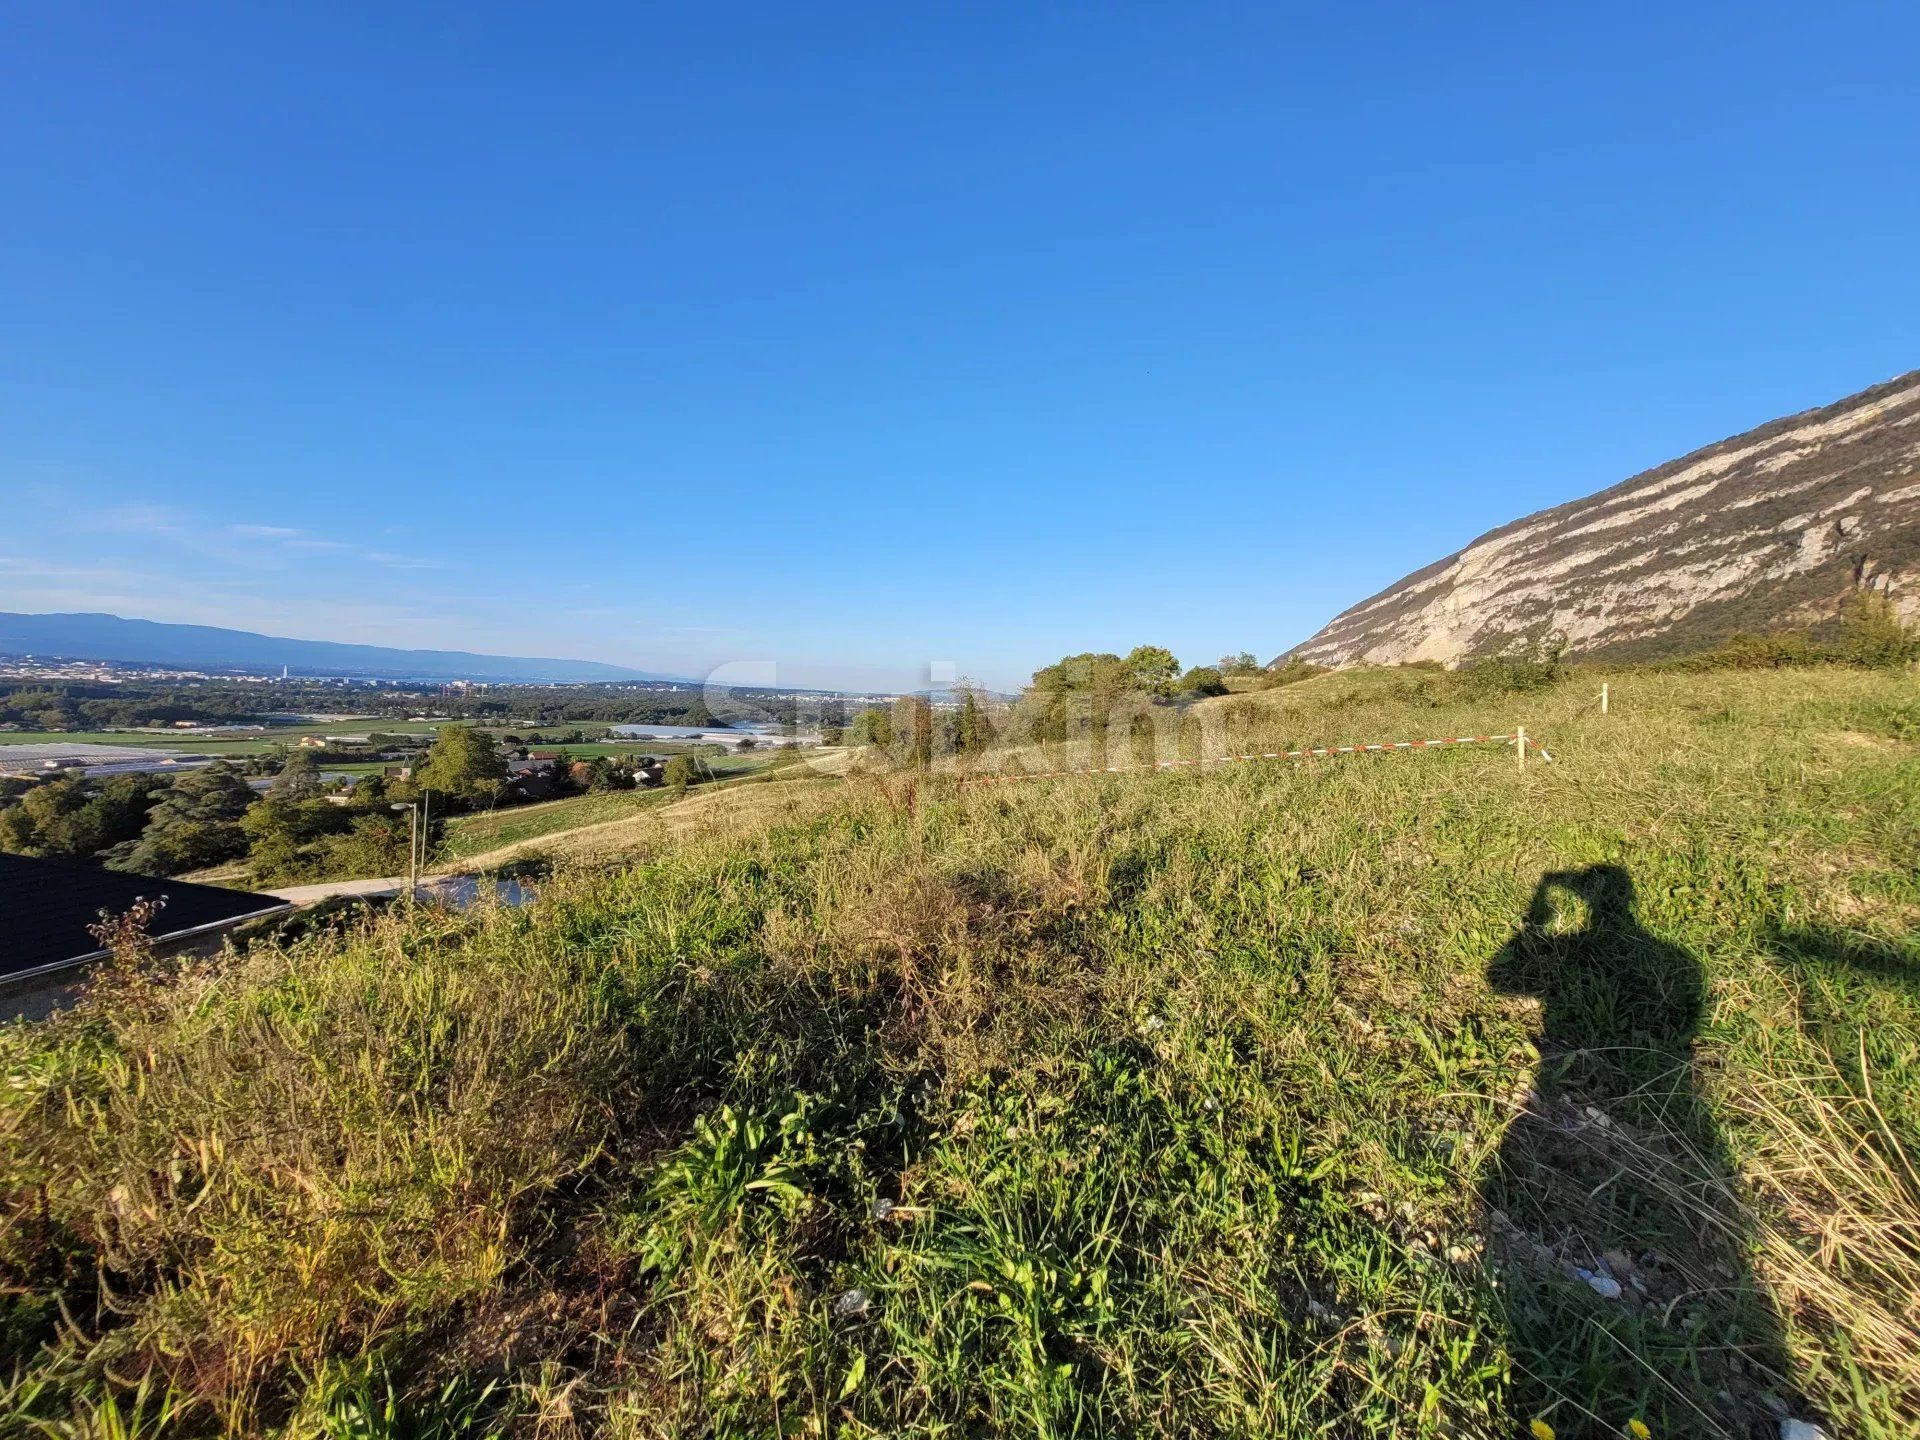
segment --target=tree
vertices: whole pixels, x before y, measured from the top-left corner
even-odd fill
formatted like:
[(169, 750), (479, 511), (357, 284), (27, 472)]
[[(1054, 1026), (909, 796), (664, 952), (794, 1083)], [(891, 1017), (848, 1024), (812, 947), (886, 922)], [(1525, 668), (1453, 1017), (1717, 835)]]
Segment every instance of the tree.
[(12, 853), (35, 854), (64, 854), (61, 841), (55, 835), (72, 825), (72, 819), (85, 803), (78, 780), (62, 777), (38, 785), (28, 791), (0, 817), (0, 847)]
[(271, 831), (255, 836), (247, 853), (247, 868), (255, 882), (284, 881), (301, 878), (305, 872), (307, 851), (291, 832)]
[(1171, 694), (1180, 673), (1178, 661), (1165, 647), (1141, 645), (1132, 650), (1124, 659), (1109, 652), (1087, 652), (1069, 656), (1034, 673), (1030, 689), (1041, 692), (1089, 693), (1096, 697), (1095, 709), (1111, 708), (1111, 702), (1129, 689), (1162, 695)]
[(115, 776), (97, 784), (79, 776), (65, 777), (33, 787), (0, 817), (0, 850), (67, 858), (86, 858), (135, 838), (145, 823), (153, 780), (146, 775)]
[(1250, 652), (1243, 651), (1222, 656), (1217, 663), (1216, 669), (1226, 674), (1237, 674), (1255, 671), (1261, 668), (1254, 654)]
[(86, 807), (89, 825), (92, 831), (90, 850), (95, 853), (136, 838), (147, 823), (156, 788), (154, 777), (136, 773), (110, 777), (96, 785)]
[(275, 798), (295, 803), (319, 796), (322, 788), (318, 762), (310, 749), (296, 749), (289, 753), (269, 792)]
[(933, 747), (933, 718), (931, 706), (923, 695), (903, 695), (897, 700), (891, 728), (897, 747), (904, 751), (904, 758), (916, 767), (925, 768), (931, 763)]
[(250, 808), (239, 824), (252, 843), (247, 854), (249, 869), (259, 879), (296, 879), (314, 872), (324, 853), (324, 840), (346, 830), (357, 818), (354, 810), (319, 799), (293, 801), (271, 794)]
[(1045, 741), (1066, 740), (1071, 730), (1084, 729), (1090, 740), (1092, 764), (1104, 766), (1108, 728), (1116, 712), (1126, 707), (1127, 699), (1169, 673), (1178, 674), (1172, 653), (1158, 647), (1139, 646), (1125, 659), (1108, 652), (1090, 652), (1071, 656), (1035, 672), (1032, 686), (1023, 704), (1034, 738)]
[(1847, 663), (1874, 668), (1898, 668), (1920, 657), (1920, 628), (1904, 623), (1890, 600), (1884, 595), (1869, 591), (1856, 594), (1849, 602), (1842, 621), (1840, 651)]
[(1097, 693), (1117, 692), (1129, 683), (1130, 675), (1125, 661), (1111, 652), (1086, 652), (1070, 656), (1034, 672), (1030, 688), (1036, 691), (1058, 693), (1092, 692)]
[(1212, 667), (1195, 667), (1182, 677), (1179, 686), (1181, 691), (1200, 696), (1214, 696), (1227, 693), (1228, 688), (1219, 670)]
[(155, 803), (137, 840), (109, 857), (109, 867), (145, 874), (169, 875), (216, 864), (246, 853), (249, 839), (239, 823), (255, 800), (252, 790), (232, 767), (222, 762), (177, 777)]
[(1144, 645), (1135, 647), (1125, 658), (1124, 664), (1134, 687), (1158, 695), (1171, 694), (1180, 672), (1179, 663), (1170, 650), (1157, 646)]
[(491, 798), (497, 795), (507, 773), (505, 759), (493, 740), (470, 726), (449, 725), (440, 727), (425, 763), (416, 774), (424, 788), (455, 795)]
[(395, 875), (407, 871), (412, 838), (407, 817), (378, 812), (358, 816), (346, 833), (324, 837), (315, 848), (306, 866), (330, 878)]
[(16, 803), (0, 811), (0, 853), (21, 854), (30, 854), (34, 852), (37, 839), (37, 829), (23, 805)]
[(233, 768), (224, 762), (217, 762), (203, 768), (178, 776), (160, 796), (149, 817), (149, 824), (164, 824), (176, 818), (203, 821), (237, 821), (256, 800), (253, 791)]
[(586, 763), (585, 787), (589, 792), (600, 793), (632, 787), (631, 777), (617, 767), (608, 756), (596, 756)]
[(961, 701), (954, 725), (954, 749), (963, 756), (974, 756), (984, 752), (992, 738), (992, 726), (974, 688), (968, 685), (960, 690)]
[(1035, 671), (1020, 706), (1020, 718), (1030, 738), (1045, 743), (1064, 742), (1081, 724), (1104, 726), (1104, 716), (1128, 682), (1125, 666), (1120, 657), (1108, 652), (1082, 652)]
[(297, 844), (305, 843), (332, 828), (326, 824), (326, 814), (337, 809), (323, 801), (295, 801), (271, 793), (249, 808), (239, 823), (255, 846), (267, 838), (276, 836), (287, 837)]
[(892, 745), (894, 738), (894, 727), (890, 713), (884, 709), (873, 708), (862, 711), (856, 716), (850, 731), (850, 742), (857, 746), (875, 746), (886, 748)]
[(696, 777), (696, 768), (694, 759), (686, 754), (677, 754), (669, 759), (664, 769), (662, 780), (664, 785), (674, 790), (676, 794), (683, 794)]
[(109, 851), (107, 868), (151, 875), (172, 875), (219, 864), (248, 853), (248, 837), (238, 824), (186, 821), (143, 833), (139, 839)]
[(548, 778), (555, 794), (561, 796), (572, 794), (575, 789), (573, 775), (574, 761), (569, 751), (563, 748), (556, 751), (548, 763)]

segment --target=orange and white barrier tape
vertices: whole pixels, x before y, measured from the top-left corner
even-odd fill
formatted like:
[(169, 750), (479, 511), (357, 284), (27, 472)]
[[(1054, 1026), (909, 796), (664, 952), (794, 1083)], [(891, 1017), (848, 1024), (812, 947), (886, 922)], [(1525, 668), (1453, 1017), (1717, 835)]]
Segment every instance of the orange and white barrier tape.
[[(1158, 762), (1148, 765), (1129, 765), (1055, 770), (991, 776), (963, 776), (963, 784), (993, 784), (1024, 780), (1082, 775), (1118, 774), (1191, 768), (1261, 760), (1300, 760), (1356, 754), (1425, 749), (1465, 744), (1514, 743), (1515, 733), (1318, 747), (1277, 752), (1248, 753), (1200, 759), (1184, 759)], [(1523, 743), (1550, 764), (1554, 757), (1530, 735)]]

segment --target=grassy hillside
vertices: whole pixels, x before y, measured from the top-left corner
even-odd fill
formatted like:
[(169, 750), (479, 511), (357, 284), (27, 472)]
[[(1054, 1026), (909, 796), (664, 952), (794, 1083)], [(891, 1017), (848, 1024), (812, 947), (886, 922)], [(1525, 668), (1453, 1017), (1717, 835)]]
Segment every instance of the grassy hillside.
[(628, 818), (650, 804), (665, 799), (664, 792), (630, 790), (581, 795), (546, 802), (460, 816), (449, 822), (435, 859), (453, 861), (515, 843), (536, 839), (589, 825)]
[(740, 834), (747, 817), (780, 812), (796, 787), (810, 788), (829, 783), (843, 766), (845, 752), (815, 752), (804, 765), (775, 751), (706, 758), (705, 762), (716, 778), (682, 794), (664, 789), (589, 795), (460, 818), (449, 824), (447, 838), (434, 863), (436, 867), (473, 872), (536, 858), (547, 864), (613, 864), (694, 830)]
[(423, 914), (111, 993), (54, 1024), (0, 1034), (0, 1317), (20, 1371), (0, 1404), (0, 1431), (140, 1412), (149, 1433), (669, 1435), (1516, 1435), (1539, 1417), (1563, 1435), (1774, 1435), (1775, 1406), (1846, 1435), (1907, 1436), (1920, 1421), (1920, 942), (1920, 677), (1835, 671), (1614, 677), (1614, 714), (1598, 716), (1585, 674), (1533, 695), (1475, 694), (1455, 677), (1407, 671), (1333, 677), (1208, 703), (1193, 719), (1203, 743), (1231, 749), (1467, 733), (1526, 723), (1558, 759), (1517, 771), (1511, 751), (1471, 750), (961, 788), (949, 777), (802, 777), (714, 794), (696, 822), (645, 825), (601, 853), (584, 845), (528, 909)]
[[(521, 845), (578, 830), (636, 818), (651, 807), (668, 806), (676, 797), (662, 789), (594, 793), (529, 805), (473, 813), (449, 820), (444, 838), (433, 859), (434, 866), (453, 866), (507, 847)], [(707, 772), (724, 782), (765, 769), (777, 758), (774, 751), (705, 757)]]

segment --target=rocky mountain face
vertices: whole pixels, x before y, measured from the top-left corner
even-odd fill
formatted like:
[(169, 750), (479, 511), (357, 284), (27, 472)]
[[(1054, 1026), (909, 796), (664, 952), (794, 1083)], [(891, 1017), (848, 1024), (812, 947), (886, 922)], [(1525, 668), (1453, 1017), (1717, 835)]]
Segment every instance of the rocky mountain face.
[(1883, 591), (1905, 615), (1920, 615), (1920, 371), (1914, 371), (1832, 405), (1776, 421), (1633, 477), (1609, 489), (1505, 525), (1346, 611), (1290, 654), (1325, 666), (1429, 660), (1450, 663), (1558, 634), (1573, 652), (1627, 659), (1705, 648), (1738, 631), (1761, 631), (1826, 619), (1855, 590)]

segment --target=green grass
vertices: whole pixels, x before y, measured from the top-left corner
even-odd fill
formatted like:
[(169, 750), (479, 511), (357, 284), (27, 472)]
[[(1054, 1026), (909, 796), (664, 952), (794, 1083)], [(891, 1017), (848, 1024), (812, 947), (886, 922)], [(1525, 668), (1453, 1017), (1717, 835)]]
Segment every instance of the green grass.
[(459, 817), (448, 823), (443, 841), (436, 853), (436, 861), (462, 859), (513, 844), (586, 826), (629, 817), (667, 797), (665, 790), (635, 790), (591, 794)]
[[(224, 739), (164, 730), (95, 731), (89, 732), (0, 731), (0, 747), (11, 745), (72, 743), (170, 749), (219, 758), (236, 758), (267, 753), (277, 747), (294, 745), (304, 735), (381, 733), (385, 734), (431, 736), (444, 722), (362, 721), (319, 725), (272, 726), (266, 733), (242, 738)], [(599, 740), (568, 744), (545, 740), (531, 744), (540, 751), (563, 749), (578, 760), (597, 756), (672, 755), (695, 747), (671, 741)], [(750, 751), (740, 755), (730, 754), (711, 758), (716, 774), (738, 773), (766, 763), (771, 751)], [(499, 738), (512, 733), (524, 738), (526, 730), (484, 725), (481, 729)], [(576, 728), (593, 735), (605, 731), (605, 726), (585, 725)], [(328, 767), (359, 772), (363, 768), (358, 762)]]
[(226, 739), (169, 730), (136, 729), (123, 731), (0, 731), (0, 746), (32, 744), (92, 744), (163, 748), (219, 757), (233, 757), (266, 753), (277, 746), (292, 745), (303, 735), (391, 733), (430, 736), (442, 722), (356, 721), (320, 725), (308, 724), (271, 726), (262, 734), (242, 738)]
[[(506, 846), (634, 816), (647, 808), (675, 799), (673, 791), (659, 789), (603, 792), (461, 816), (450, 821), (434, 860), (462, 860)], [(707, 766), (717, 780), (733, 780), (769, 768), (772, 752), (750, 752), (745, 755), (710, 756)]]
[(142, 730), (126, 731), (43, 731), (10, 730), (0, 732), (0, 745), (15, 744), (72, 743), (139, 745), (181, 745), (181, 739), (175, 732)]
[[(397, 1416), (383, 1433), (663, 1436), (1154, 1435), (1515, 1436), (1543, 1417), (1563, 1436), (1774, 1434), (1769, 1399), (1842, 1435), (1905, 1437), (1920, 1423), (1920, 1180), (1920, 745), (1915, 674), (1612, 675), (1614, 714), (1597, 715), (1585, 672), (1544, 693), (1470, 701), (1444, 675), (1342, 675), (1209, 703), (1195, 718), (1208, 744), (1235, 748), (1456, 734), (1526, 723), (1559, 760), (1517, 771), (1510, 751), (1469, 750), (964, 788), (938, 775), (768, 787), (751, 821), (659, 834), (631, 864), (563, 869), (525, 909), (399, 916), (106, 997), (50, 1025), (4, 1031), (0, 1099), (0, 1330), (22, 1366), (0, 1409), (16, 1429), (164, 1393), (170, 1433), (342, 1434), (345, 1414)], [(1624, 1293), (1605, 1299), (1573, 1272), (1610, 1266)]]

